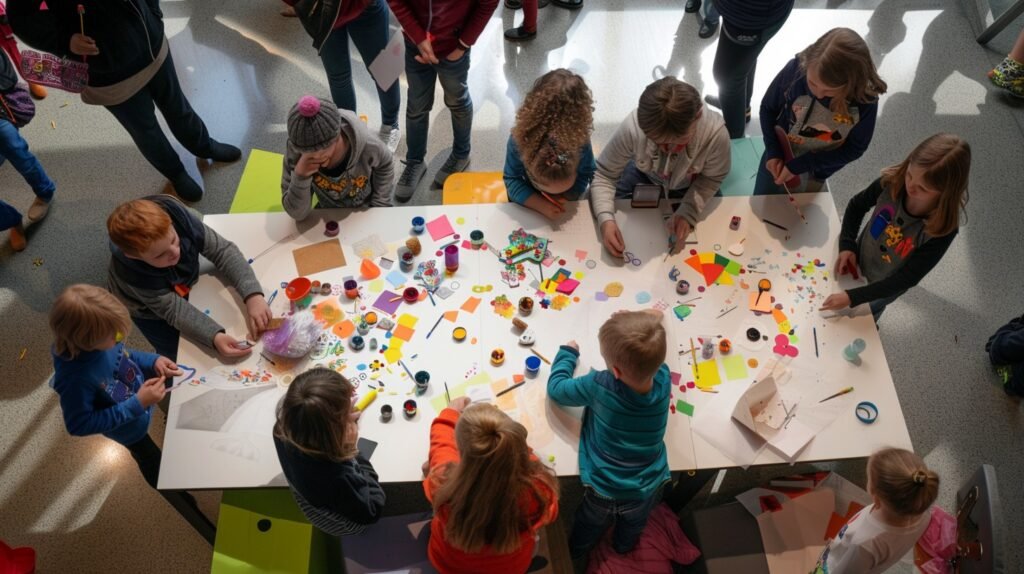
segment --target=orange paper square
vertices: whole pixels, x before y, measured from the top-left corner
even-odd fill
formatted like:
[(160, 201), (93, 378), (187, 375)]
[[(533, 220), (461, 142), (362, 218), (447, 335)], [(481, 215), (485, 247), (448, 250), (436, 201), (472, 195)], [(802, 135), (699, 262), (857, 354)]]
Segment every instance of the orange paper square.
[(392, 332), (392, 337), (406, 341), (409, 341), (414, 334), (414, 330), (404, 325), (397, 325)]

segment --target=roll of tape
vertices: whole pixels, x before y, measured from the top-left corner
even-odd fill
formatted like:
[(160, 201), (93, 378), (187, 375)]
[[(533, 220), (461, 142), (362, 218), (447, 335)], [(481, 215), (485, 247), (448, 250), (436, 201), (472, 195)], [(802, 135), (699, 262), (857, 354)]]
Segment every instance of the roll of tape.
[(862, 401), (855, 406), (855, 416), (862, 422), (866, 424), (872, 424), (877, 420), (879, 413), (877, 406), (873, 403), (868, 401)]

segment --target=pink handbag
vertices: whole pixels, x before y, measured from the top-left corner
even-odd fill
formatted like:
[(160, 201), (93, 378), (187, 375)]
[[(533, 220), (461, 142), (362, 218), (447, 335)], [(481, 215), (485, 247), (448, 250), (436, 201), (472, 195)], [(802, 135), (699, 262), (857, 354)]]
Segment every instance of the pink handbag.
[(20, 70), (23, 78), (29, 82), (59, 89), (73, 93), (79, 93), (84, 90), (88, 82), (88, 64), (63, 58), (47, 53), (43, 53), (30, 50), (22, 50)]

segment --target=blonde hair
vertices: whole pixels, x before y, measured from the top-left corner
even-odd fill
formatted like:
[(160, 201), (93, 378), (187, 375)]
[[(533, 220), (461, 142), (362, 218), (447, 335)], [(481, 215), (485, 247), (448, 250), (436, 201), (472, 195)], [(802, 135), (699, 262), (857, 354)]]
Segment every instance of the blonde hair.
[(810, 66), (815, 66), (821, 81), (830, 87), (842, 90), (842, 95), (831, 99), (830, 109), (834, 112), (848, 114), (848, 102), (867, 103), (877, 100), (879, 96), (887, 91), (887, 85), (879, 76), (866, 43), (860, 35), (848, 28), (833, 28), (797, 55), (801, 70), (805, 75)]
[(92, 285), (82, 284), (74, 284), (64, 289), (56, 299), (49, 313), (49, 325), (54, 337), (54, 349), (57, 355), (73, 359), (83, 352), (95, 350), (119, 332), (126, 338), (129, 333), (132, 325), (128, 310), (116, 297), (106, 290)]
[[(431, 480), (440, 483), (432, 500), (435, 513), (447, 505), (449, 514), (444, 536), (449, 544), (465, 552), (480, 552), (486, 545), (496, 554), (511, 553), (520, 547), (522, 535), (540, 520), (551, 521), (546, 509), (557, 500), (558, 485), (553, 473), (538, 460), (531, 458), (526, 429), (493, 405), (482, 403), (470, 405), (461, 415), (455, 429), (460, 461), (431, 475)], [(537, 500), (540, 515), (529, 516), (521, 506), (521, 499), (527, 493)]]
[(677, 137), (685, 135), (699, 116), (702, 108), (700, 93), (692, 86), (673, 77), (669, 76), (649, 84), (640, 97), (637, 112), (638, 124), (640, 128), (649, 139), (661, 139), (667, 137)]
[(602, 355), (609, 364), (618, 368), (632, 377), (642, 381), (650, 380), (665, 361), (667, 351), (666, 332), (659, 317), (643, 311), (629, 311), (616, 313), (601, 326), (598, 336)]
[(589, 140), (593, 127), (593, 101), (592, 94), (582, 77), (566, 69), (555, 69), (538, 78), (524, 100), (516, 115), (516, 122), (512, 129), (512, 136), (528, 173), (543, 183), (561, 181), (575, 175), (579, 162), (581, 149)]
[(929, 509), (936, 499), (940, 482), (939, 476), (934, 471), (930, 470), (919, 456), (907, 450), (894, 448), (886, 448), (875, 453), (869, 458), (867, 469), (870, 493), (878, 498), (890, 510), (900, 516), (911, 517), (920, 515)]
[(294, 379), (277, 408), (277, 419), (273, 431), (275, 437), (292, 445), (300, 451), (313, 457), (340, 462), (354, 458), (358, 452), (356, 445), (346, 441), (354, 387), (345, 377), (334, 371), (323, 368), (314, 368), (301, 374)]
[(968, 185), (971, 160), (971, 148), (966, 141), (953, 134), (939, 133), (931, 136), (919, 143), (903, 162), (883, 169), (881, 173), (881, 185), (889, 189), (893, 200), (899, 200), (905, 192), (905, 178), (910, 164), (923, 169), (925, 182), (940, 193), (937, 207), (926, 217), (925, 232), (934, 237), (946, 236), (958, 228), (962, 212), (966, 217), (966, 205), (969, 198)]
[(155, 202), (147, 199), (136, 199), (121, 204), (112, 212), (107, 221), (107, 227), (110, 240), (126, 254), (136, 256), (143, 254), (151, 245), (167, 236), (172, 224), (171, 218), (163, 208)]

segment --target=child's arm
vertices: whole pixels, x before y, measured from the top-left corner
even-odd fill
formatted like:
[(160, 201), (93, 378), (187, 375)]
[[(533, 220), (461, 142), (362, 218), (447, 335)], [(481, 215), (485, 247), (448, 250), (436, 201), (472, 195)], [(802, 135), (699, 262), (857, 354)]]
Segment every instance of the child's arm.
[(160, 355), (134, 349), (129, 349), (125, 346), (125, 350), (128, 354), (130, 359), (138, 365), (144, 372), (149, 374), (149, 376), (156, 376), (155, 367), (157, 361), (160, 357)]
[(396, 182), (394, 175), (394, 163), (393, 156), (385, 144), (373, 136), (370, 136), (369, 148), (380, 160), (373, 169), (372, 180), (373, 191), (370, 200), (371, 207), (389, 207), (393, 206), (392, 197)]
[(847, 205), (844, 212), (839, 240), (839, 251), (851, 251), (859, 255), (857, 239), (865, 215), (875, 207), (880, 196), (884, 190), (880, 183), (880, 179), (876, 179), (871, 185), (854, 196)]
[(428, 477), (424, 482), (424, 489), (428, 500), (432, 501), (435, 483), (431, 479), (431, 475), (441, 467), (451, 463), (458, 463), (460, 459), (455, 438), (455, 427), (461, 413), (453, 408), (446, 408), (432, 421), (430, 429), (430, 446), (428, 458)]
[(731, 145), (728, 132), (723, 122), (708, 144), (708, 155), (702, 170), (692, 182), (689, 190), (685, 196), (674, 214), (684, 218), (691, 228), (695, 226), (705, 205), (718, 191), (722, 182), (728, 174), (731, 167)]
[(596, 164), (591, 143), (588, 141), (586, 145), (582, 148), (575, 183), (570, 193), (573, 200), (576, 200), (583, 196), (591, 184), (596, 171)]
[(283, 160), (283, 165), (281, 185), (282, 193), (282, 206), (289, 215), (298, 222), (307, 218), (313, 210), (312, 203), (312, 177), (307, 175), (301, 175), (295, 172), (295, 167), (299, 157), (288, 157), (293, 153), (289, 150)]
[(475, 9), (469, 14), (459, 38), (460, 46), (473, 46), (483, 31), (498, 5), (498, 0), (477, 0)]
[(76, 22), (73, 28), (66, 18), (62, 18), (56, 14), (57, 9), (49, 10), (40, 10), (38, 2), (16, 1), (7, 2), (6, 8), (9, 24), (20, 40), (33, 48), (67, 58), (81, 59), (70, 51), (70, 43), (72, 35), (80, 32)]
[(785, 166), (794, 174), (809, 173), (819, 179), (824, 180), (843, 167), (861, 157), (866, 150), (872, 139), (876, 121), (877, 109), (877, 103), (858, 105), (860, 117), (856, 125), (852, 128), (844, 142), (837, 148), (816, 153), (806, 153), (795, 158)]
[(556, 354), (548, 381), (547, 388), (549, 397), (558, 404), (565, 406), (588, 406), (591, 398), (590, 390), (593, 384), (593, 372), (578, 378), (572, 377), (578, 361), (579, 351), (568, 345), (563, 345)]
[(104, 392), (95, 381), (72, 380), (55, 387), (61, 389), (58, 393), (64, 421), (68, 433), (74, 436), (86, 436), (108, 432), (144, 415), (147, 409), (141, 404), (137, 394), (122, 402), (97, 411), (92, 404), (95, 392)]
[(767, 159), (782, 159), (784, 154), (775, 136), (775, 125), (785, 126), (779, 115), (786, 113), (784, 109), (787, 105), (785, 92), (792, 84), (799, 69), (798, 61), (794, 58), (779, 72), (770, 85), (763, 98), (760, 106), (759, 119), (761, 125), (765, 150), (764, 154)]
[(931, 238), (913, 251), (900, 269), (890, 276), (865, 286), (852, 289), (847, 292), (852, 307), (862, 303), (893, 296), (917, 285), (941, 259), (957, 234), (957, 230), (945, 236)]
[(506, 158), (504, 166), (503, 177), (509, 201), (522, 205), (526, 205), (527, 198), (537, 193), (527, 180), (526, 170), (514, 141), (510, 136), (506, 149)]
[(379, 482), (378, 476), (370, 462), (361, 455), (357, 455), (355, 461), (357, 470), (345, 477), (350, 488), (356, 495), (355, 500), (348, 500), (345, 509), (345, 516), (360, 524), (373, 524), (379, 520), (386, 502), (386, 494)]
[(395, 15), (408, 39), (417, 46), (427, 39), (426, 33), (420, 25), (410, 5), (410, 0), (387, 0), (392, 13)]
[(224, 238), (211, 228), (204, 224), (205, 232), (205, 243), (202, 254), (215, 265), (219, 273), (223, 274), (245, 302), (252, 296), (263, 294), (263, 290), (251, 267), (237, 246), (232, 242)]
[(605, 221), (614, 220), (615, 209), (615, 186), (629, 161), (633, 158), (636, 140), (634, 129), (638, 131), (634, 111), (624, 119), (596, 162), (596, 172), (591, 188), (590, 200), (593, 213), (597, 220), (599, 228)]
[(120, 292), (126, 298), (138, 303), (179, 331), (191, 340), (214, 348), (214, 337), (225, 329), (221, 325), (170, 289), (161, 291), (155, 290), (139, 289), (119, 279), (111, 266), (109, 278), (110, 286), (115, 293)]

